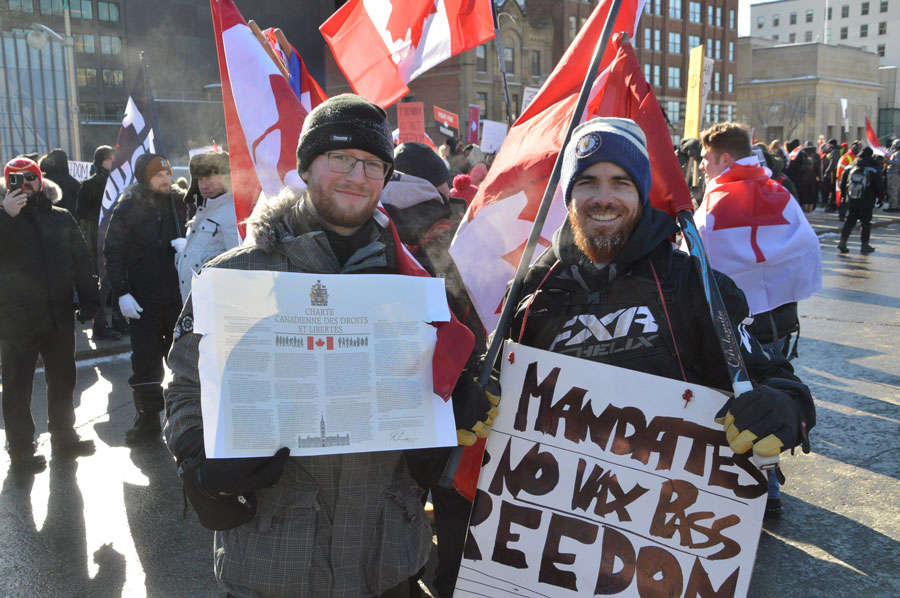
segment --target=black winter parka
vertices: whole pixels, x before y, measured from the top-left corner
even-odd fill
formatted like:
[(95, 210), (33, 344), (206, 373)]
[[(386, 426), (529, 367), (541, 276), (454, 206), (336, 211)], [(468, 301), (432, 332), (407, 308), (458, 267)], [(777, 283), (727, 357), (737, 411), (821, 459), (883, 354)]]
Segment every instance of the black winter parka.
[[(34, 334), (66, 333), (74, 330), (74, 288), (78, 293), (79, 304), (83, 314), (93, 315), (99, 305), (99, 292), (97, 278), (87, 245), (75, 220), (68, 211), (53, 205), (62, 195), (58, 186), (45, 178), (42, 192), (13, 219), (0, 207), (0, 338), (14, 338)], [(7, 194), (5, 179), (0, 185), (0, 199)]]
[(149, 303), (158, 305), (181, 302), (178, 274), (175, 264), (175, 251), (171, 244), (172, 239), (185, 236), (186, 215), (183, 190), (176, 186), (171, 187), (168, 194), (152, 194), (142, 185), (134, 185), (125, 189), (113, 209), (104, 243), (104, 256), (111, 286), (116, 299), (129, 293), (142, 305)]

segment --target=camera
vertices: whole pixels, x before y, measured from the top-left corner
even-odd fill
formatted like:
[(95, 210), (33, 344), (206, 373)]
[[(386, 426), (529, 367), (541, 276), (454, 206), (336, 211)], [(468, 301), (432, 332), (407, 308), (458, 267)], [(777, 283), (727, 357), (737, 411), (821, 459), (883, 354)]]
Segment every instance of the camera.
[(23, 173), (10, 173), (7, 175), (7, 179), (8, 187), (9, 191), (13, 191), (22, 187), (24, 184), (25, 179)]

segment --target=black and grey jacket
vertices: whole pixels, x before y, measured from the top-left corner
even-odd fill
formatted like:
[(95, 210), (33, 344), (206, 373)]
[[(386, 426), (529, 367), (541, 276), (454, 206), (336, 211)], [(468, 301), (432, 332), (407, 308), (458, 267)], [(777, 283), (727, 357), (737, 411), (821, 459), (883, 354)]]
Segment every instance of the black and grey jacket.
[[(215, 533), (215, 572), (222, 588), (236, 595), (273, 597), (304, 596), (310, 598), (376, 596), (414, 575), (427, 561), (431, 544), (431, 531), (420, 500), (421, 491), (411, 479), (401, 451), (378, 452), (291, 458), (276, 486), (256, 491), (258, 510), (255, 518), (241, 527)], [(327, 273), (396, 273), (396, 249), (384, 215), (378, 212), (361, 230), (363, 242), (341, 267), (308, 201), (286, 189), (247, 223), (255, 242), (237, 247), (211, 260), (205, 268)], [(192, 300), (188, 298), (177, 324), (168, 363), (175, 376), (166, 391), (166, 443), (179, 462), (204, 449), (196, 444), (197, 430), (202, 428), (198, 366), (200, 336), (194, 333)]]
[(153, 196), (141, 185), (132, 185), (124, 190), (113, 209), (103, 248), (109, 280), (116, 299), (124, 294), (131, 294), (141, 305), (181, 303), (178, 274), (175, 264), (175, 251), (171, 244), (172, 239), (185, 236), (187, 212), (183, 199), (185, 192), (176, 186), (172, 186), (168, 195)]
[[(83, 313), (93, 313), (99, 304), (99, 292), (97, 278), (87, 245), (74, 219), (68, 211), (54, 205), (61, 197), (61, 189), (54, 183), (44, 178), (42, 191), (14, 219), (0, 207), (0, 274), (3, 282), (0, 286), (0, 338), (17, 338), (23, 335), (73, 331), (74, 327), (74, 288), (77, 292)], [(5, 197), (7, 190), (5, 178), (0, 184), (0, 198)]]

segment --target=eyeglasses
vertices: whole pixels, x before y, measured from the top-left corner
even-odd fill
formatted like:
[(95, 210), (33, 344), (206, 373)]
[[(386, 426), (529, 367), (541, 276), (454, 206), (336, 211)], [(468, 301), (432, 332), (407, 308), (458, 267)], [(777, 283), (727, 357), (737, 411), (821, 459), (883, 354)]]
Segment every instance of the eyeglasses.
[(339, 152), (325, 152), (328, 159), (328, 164), (331, 171), (344, 174), (349, 173), (353, 170), (358, 162), (362, 162), (365, 176), (372, 179), (384, 179), (389, 165), (383, 161), (377, 160), (368, 160), (356, 158)]
[(25, 180), (30, 182), (36, 180), (38, 176), (31, 172), (24, 172), (23, 175)]

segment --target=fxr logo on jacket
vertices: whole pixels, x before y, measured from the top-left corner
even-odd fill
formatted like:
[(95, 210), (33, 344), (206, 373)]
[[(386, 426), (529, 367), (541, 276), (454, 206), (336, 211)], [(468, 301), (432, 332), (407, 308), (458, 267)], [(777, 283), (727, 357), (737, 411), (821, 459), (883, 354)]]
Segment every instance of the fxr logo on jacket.
[(599, 355), (609, 355), (644, 347), (653, 347), (654, 340), (658, 338), (658, 326), (649, 308), (645, 306), (618, 309), (599, 318), (593, 314), (578, 315), (568, 321), (552, 343), (549, 350), (555, 352), (586, 358)]

